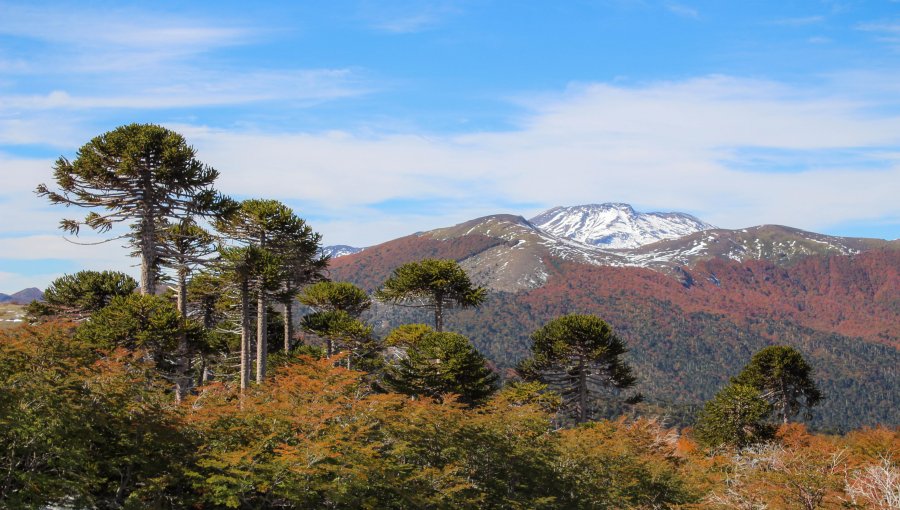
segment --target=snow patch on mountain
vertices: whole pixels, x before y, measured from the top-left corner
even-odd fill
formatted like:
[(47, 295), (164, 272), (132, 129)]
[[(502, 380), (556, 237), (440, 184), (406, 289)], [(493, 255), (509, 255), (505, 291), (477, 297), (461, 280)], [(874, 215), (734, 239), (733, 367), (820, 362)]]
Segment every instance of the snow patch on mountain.
[(365, 248), (359, 248), (346, 245), (333, 245), (324, 247), (321, 250), (321, 254), (329, 257), (332, 259), (361, 252)]
[(716, 227), (688, 214), (675, 212), (669, 213), (652, 212), (648, 213), (636, 212), (629, 204), (615, 203), (604, 203), (565, 207), (556, 207), (544, 212), (530, 220), (537, 228), (556, 237), (565, 238), (606, 249), (632, 249), (663, 240), (674, 239)]

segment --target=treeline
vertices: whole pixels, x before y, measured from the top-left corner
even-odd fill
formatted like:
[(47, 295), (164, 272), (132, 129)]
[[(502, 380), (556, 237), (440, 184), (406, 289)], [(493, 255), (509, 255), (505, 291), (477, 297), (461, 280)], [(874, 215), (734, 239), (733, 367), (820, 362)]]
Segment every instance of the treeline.
[(811, 434), (798, 424), (782, 426), (764, 441), (747, 446), (702, 447), (689, 431), (670, 430), (653, 418), (597, 420), (573, 428), (554, 426), (558, 399), (533, 382), (508, 385), (474, 407), (447, 396), (441, 400), (374, 391), (368, 373), (346, 369), (340, 359), (296, 356), (272, 364), (271, 379), (242, 393), (238, 384), (221, 381), (207, 385), (178, 405), (167, 377), (139, 351), (98, 349), (73, 335), (73, 325), (50, 323), (7, 331), (0, 336), (0, 444), (0, 507), (14, 509), (53, 506), (73, 508), (626, 508), (897, 508), (900, 467), (900, 431), (882, 428), (864, 429), (841, 436)]

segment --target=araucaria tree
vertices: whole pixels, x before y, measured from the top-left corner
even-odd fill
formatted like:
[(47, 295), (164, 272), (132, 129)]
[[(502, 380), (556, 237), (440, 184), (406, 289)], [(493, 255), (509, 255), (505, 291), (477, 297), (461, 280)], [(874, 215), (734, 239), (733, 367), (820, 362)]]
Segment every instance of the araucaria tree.
[(138, 284), (133, 278), (121, 272), (109, 271), (94, 271), (86, 270), (55, 279), (44, 292), (44, 300), (31, 302), (26, 309), (30, 321), (39, 322), (45, 317), (55, 316), (77, 321), (85, 319), (91, 314), (107, 306), (114, 298), (128, 296), (136, 291)]
[(698, 417), (694, 430), (694, 435), (701, 444), (711, 449), (725, 446), (743, 447), (772, 438), (774, 430), (766, 421), (772, 409), (771, 405), (761, 397), (759, 391), (751, 386), (740, 384), (729, 384), (717, 393), (714, 398), (707, 402)]
[(431, 308), (434, 312), (435, 331), (443, 332), (443, 317), (445, 309), (454, 306), (461, 308), (477, 307), (486, 299), (486, 289), (474, 286), (465, 272), (455, 260), (426, 259), (419, 262), (411, 262), (396, 268), (380, 290), (375, 293), (376, 299), (385, 302), (405, 306)]
[(335, 340), (349, 350), (348, 360), (374, 345), (370, 328), (358, 320), (360, 315), (371, 306), (371, 300), (364, 290), (349, 282), (340, 282), (322, 281), (306, 287), (297, 298), (302, 304), (312, 308), (314, 312), (305, 316), (302, 321), (303, 329), (324, 338), (326, 342), (326, 354), (330, 357), (335, 353)]
[[(250, 266), (252, 283), (257, 297), (257, 363), (256, 380), (258, 384), (264, 381), (268, 349), (267, 334), (267, 307), (269, 294), (280, 289), (285, 279), (290, 278), (295, 286), (299, 285), (297, 274), (313, 279), (322, 264), (317, 263), (321, 237), (288, 207), (275, 200), (252, 199), (243, 201), (236, 212), (216, 221), (215, 225), (217, 230), (240, 245), (255, 250), (257, 263)], [(301, 269), (311, 267), (315, 270), (305, 272)], [(242, 304), (242, 314), (245, 308)]]
[[(522, 364), (524, 375), (539, 379), (550, 387), (561, 394), (563, 400), (562, 411), (574, 418), (577, 423), (587, 422), (592, 416), (596, 400), (603, 393), (612, 390), (622, 390), (633, 386), (636, 380), (630, 367), (622, 358), (627, 350), (623, 341), (614, 334), (610, 326), (598, 317), (591, 315), (570, 314), (550, 321), (532, 335), (532, 349), (533, 357)], [(637, 396), (629, 399), (632, 403), (641, 397)]]
[(813, 371), (800, 352), (790, 346), (771, 346), (758, 351), (741, 373), (732, 380), (733, 383), (751, 386), (760, 392), (760, 396), (771, 404), (774, 411), (782, 423), (786, 423), (804, 408), (808, 417), (811, 408), (819, 403), (822, 397), (813, 379)]
[(84, 224), (98, 232), (108, 232), (116, 222), (129, 222), (132, 228), (124, 236), (141, 258), (141, 293), (154, 293), (162, 252), (160, 241), (162, 232), (181, 218), (193, 216), (216, 216), (230, 206), (231, 201), (217, 193), (212, 186), (219, 173), (196, 159), (194, 150), (181, 135), (160, 126), (148, 124), (129, 124), (98, 136), (80, 148), (74, 161), (61, 157), (56, 161), (53, 176), (60, 190), (52, 191), (43, 183), (36, 189), (37, 195), (47, 197), (52, 203), (93, 209), (82, 220), (66, 219), (61, 221), (61, 229), (76, 235)]
[(385, 381), (389, 387), (402, 393), (425, 396), (440, 400), (445, 394), (456, 394), (461, 402), (471, 405), (481, 403), (496, 390), (497, 375), (487, 367), (485, 358), (478, 352), (467, 338), (457, 333), (429, 331), (425, 333), (414, 343), (407, 347), (405, 355), (385, 371)]

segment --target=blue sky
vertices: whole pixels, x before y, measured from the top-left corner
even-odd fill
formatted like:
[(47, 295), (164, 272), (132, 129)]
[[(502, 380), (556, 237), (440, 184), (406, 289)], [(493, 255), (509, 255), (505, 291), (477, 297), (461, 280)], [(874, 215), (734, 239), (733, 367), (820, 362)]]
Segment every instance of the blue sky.
[(72, 211), (45, 205), (31, 193), (39, 182), (50, 182), (52, 160), (61, 155), (69, 157), (92, 137), (128, 122), (157, 122), (184, 134), (203, 160), (221, 171), (220, 189), (239, 198), (264, 197), (284, 200), (325, 236), (325, 243), (361, 246), (502, 211), (530, 216), (552, 206), (613, 201), (631, 203), (640, 210), (681, 210), (728, 229), (774, 222), (835, 235), (900, 238), (900, 3), (893, 1), (706, 1), (606, 0), (553, 2), (505, 1), (348, 1), (251, 4), (244, 2), (0, 2), (0, 215), (0, 291), (11, 292), (81, 268), (127, 269), (133, 263), (117, 245), (79, 246), (62, 239), (55, 224)]

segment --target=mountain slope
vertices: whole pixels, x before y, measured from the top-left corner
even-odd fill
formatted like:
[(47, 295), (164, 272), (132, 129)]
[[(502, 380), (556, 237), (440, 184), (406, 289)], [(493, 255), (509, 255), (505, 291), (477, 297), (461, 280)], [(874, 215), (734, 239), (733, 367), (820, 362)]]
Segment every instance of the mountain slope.
[[(491, 289), (487, 302), (478, 310), (450, 311), (446, 320), (447, 328), (467, 334), (481, 351), (501, 367), (510, 367), (529, 354), (531, 332), (552, 318), (567, 313), (594, 313), (609, 321), (630, 346), (629, 357), (641, 379), (640, 388), (651, 402), (682, 423), (688, 423), (692, 412), (743, 366), (755, 350), (778, 342), (798, 347), (817, 369), (817, 378), (829, 397), (813, 419), (814, 426), (834, 429), (881, 423), (900, 425), (900, 375), (895, 368), (900, 364), (900, 243), (875, 240), (836, 238), (784, 227), (766, 226), (737, 230), (710, 230), (629, 250), (606, 250), (548, 234), (520, 216), (496, 215), (399, 239), (332, 261), (332, 278), (352, 281), (371, 291), (377, 288), (399, 264), (428, 257), (457, 259), (477, 282)], [(376, 305), (368, 317), (380, 335), (403, 322), (430, 322), (429, 316), (421, 311)]]
[(608, 249), (631, 249), (662, 240), (678, 238), (697, 232), (716, 228), (690, 215), (682, 213), (637, 213), (629, 204), (615, 203), (606, 203), (566, 207), (556, 207), (544, 212), (530, 220), (533, 225), (549, 234)]
[(4, 294), (0, 294), (0, 303), (4, 303), (27, 304), (35, 300), (43, 300), (43, 292), (37, 288), (28, 288), (19, 291), (11, 295)]

